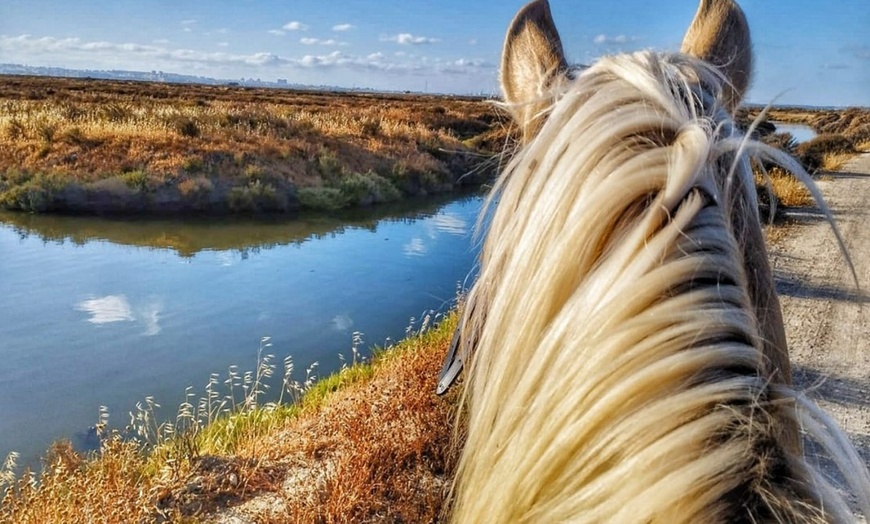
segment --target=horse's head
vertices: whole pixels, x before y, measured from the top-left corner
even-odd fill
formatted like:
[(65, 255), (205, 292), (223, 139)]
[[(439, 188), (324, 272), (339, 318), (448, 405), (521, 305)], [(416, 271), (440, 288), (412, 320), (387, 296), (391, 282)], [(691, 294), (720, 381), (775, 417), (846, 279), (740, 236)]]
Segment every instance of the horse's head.
[[(568, 80), (570, 73), (556, 26), (547, 0), (535, 0), (519, 11), (509, 28), (503, 50), (500, 79), (504, 97), (523, 133), (527, 141), (538, 131), (546, 112), (551, 106), (558, 87)], [(742, 10), (731, 0), (703, 0), (684, 38), (681, 51), (717, 67), (721, 73), (724, 83), (721, 89), (722, 103), (732, 110), (740, 103), (750, 82), (752, 62), (749, 28)]]
[[(605, 57), (582, 71), (570, 70), (546, 0), (536, 0), (521, 10), (508, 29), (501, 70), (505, 102), (522, 131), (524, 143), (493, 188), (487, 234), (481, 255), (479, 276), (467, 299), (461, 338), (473, 346), (464, 391), (468, 429), (458, 468), (454, 519), (459, 522), (712, 522), (745, 521), (820, 522), (848, 518), (848, 509), (819, 473), (806, 465), (799, 442), (799, 428), (813, 417), (794, 407), (808, 405), (793, 390), (780, 310), (762, 234), (749, 151), (774, 154), (743, 135), (732, 116), (749, 83), (752, 64), (748, 27), (741, 9), (731, 0), (703, 0), (678, 53), (641, 52)], [(832, 450), (858, 493), (870, 485), (853, 450), (846, 446)]]

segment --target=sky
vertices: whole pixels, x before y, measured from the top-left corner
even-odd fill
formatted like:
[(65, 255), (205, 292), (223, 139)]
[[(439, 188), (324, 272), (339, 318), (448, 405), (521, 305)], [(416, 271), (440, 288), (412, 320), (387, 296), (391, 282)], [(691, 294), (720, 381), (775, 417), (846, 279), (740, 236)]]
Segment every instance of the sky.
[[(85, 69), (113, 69), (172, 72), (232, 80), (249, 78), (305, 84), (448, 93), (495, 95), (498, 91), (498, 66), (505, 30), (523, 0), (2, 0), (0, 7), (0, 63)], [(870, 105), (870, 0), (742, 0), (753, 35), (756, 70), (748, 102), (826, 106)], [(570, 63), (589, 64), (601, 55), (645, 49), (676, 51), (697, 7), (697, 0), (550, 0)]]

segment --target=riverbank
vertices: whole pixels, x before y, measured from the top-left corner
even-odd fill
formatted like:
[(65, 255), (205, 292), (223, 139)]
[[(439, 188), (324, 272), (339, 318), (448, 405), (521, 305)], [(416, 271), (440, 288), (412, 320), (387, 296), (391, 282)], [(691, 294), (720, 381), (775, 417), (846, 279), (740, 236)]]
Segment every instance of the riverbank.
[(4, 76), (0, 90), (0, 209), (85, 214), (167, 214), (287, 213), (305, 209), (326, 210), (369, 205), (423, 195), (448, 192), (464, 186), (478, 185), (492, 178), (507, 137), (506, 121), (488, 101), (466, 97), (344, 93), (57, 78)]
[[(198, 422), (196, 416), (181, 416), (174, 427), (148, 428), (147, 416), (139, 417), (142, 439), (161, 442), (147, 454), (138, 443), (106, 435), (101, 453), (89, 461), (74, 452), (68, 444), (57, 444), (48, 452), (39, 484), (29, 482), (27, 474), (15, 483), (17, 493), (8, 492), (0, 507), (0, 522), (12, 524), (63, 522), (199, 522), (208, 519), (234, 523), (229, 507), (244, 515), (254, 511), (275, 515), (291, 515), (294, 522), (366, 522), (377, 516), (388, 521), (434, 522), (444, 502), (457, 452), (450, 446), (457, 402), (456, 391), (443, 398), (434, 395), (438, 369), (457, 322), (453, 313), (432, 329), (424, 330), (388, 350), (377, 353), (370, 363), (357, 363), (317, 383), (286, 383), (288, 395), (301, 397), (294, 405), (267, 404), (243, 410), (228, 418)], [(0, 469), (0, 488), (7, 488), (12, 476)], [(253, 506), (239, 509), (246, 501)]]
[[(456, 324), (455, 313), (432, 329), (408, 339), (390, 350), (377, 353), (371, 363), (353, 365), (318, 383), (289, 383), (288, 395), (301, 395), (296, 405), (269, 404), (240, 412), (228, 418), (199, 422), (184, 409), (172, 430), (143, 430), (144, 438), (160, 441), (151, 452), (116, 436), (106, 438), (101, 454), (87, 461), (64, 444), (55, 445), (48, 453), (39, 485), (25, 477), (17, 481), (17, 495), (9, 491), (0, 509), (0, 522), (22, 524), (56, 522), (208, 522), (226, 524), (257, 522), (437, 522), (445, 503), (456, 455), (450, 440), (456, 428), (457, 391), (441, 399), (433, 395), (437, 374)], [(828, 225), (809, 214), (791, 227), (782, 230), (771, 250), (796, 370), (796, 382), (835, 416), (865, 459), (870, 463), (868, 447), (867, 357), (854, 333), (865, 329), (860, 302), (836, 245), (817, 249), (819, 241), (833, 242)], [(860, 275), (866, 274), (867, 235), (862, 236), (860, 203), (870, 189), (867, 155), (822, 182), (821, 188), (836, 212)], [(848, 310), (842, 315), (831, 314), (831, 308)], [(11, 477), (0, 472), (0, 485)], [(138, 427), (150, 421), (144, 414)]]

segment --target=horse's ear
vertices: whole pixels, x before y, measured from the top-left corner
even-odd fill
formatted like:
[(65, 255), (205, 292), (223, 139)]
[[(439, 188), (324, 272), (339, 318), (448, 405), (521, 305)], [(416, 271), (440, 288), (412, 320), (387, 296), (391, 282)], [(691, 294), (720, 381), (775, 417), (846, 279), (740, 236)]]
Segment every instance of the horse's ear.
[(725, 86), (723, 94), (724, 102), (732, 111), (740, 104), (751, 80), (752, 54), (749, 29), (744, 13), (733, 0), (701, 0), (699, 8), (683, 41), (681, 51), (701, 59), (717, 67), (724, 74), (730, 85)]
[(535, 0), (521, 9), (513, 20), (507, 34), (502, 57), (500, 80), (505, 99), (522, 130), (524, 139), (528, 141), (537, 133), (543, 120), (541, 113), (553, 102), (550, 90), (554, 80), (565, 73), (567, 67), (561, 42), (547, 0)]

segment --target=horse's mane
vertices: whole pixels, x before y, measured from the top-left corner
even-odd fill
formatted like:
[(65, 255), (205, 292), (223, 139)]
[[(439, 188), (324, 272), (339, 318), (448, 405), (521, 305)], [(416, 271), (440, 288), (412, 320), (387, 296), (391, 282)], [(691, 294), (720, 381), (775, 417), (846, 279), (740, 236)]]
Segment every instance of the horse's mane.
[(606, 58), (554, 88), (556, 98), (539, 133), (515, 156), (493, 190), (479, 277), (467, 300), (466, 314), (463, 338), (476, 341), (464, 392), (469, 430), (458, 469), (453, 515), (456, 522), (820, 522), (852, 520), (850, 510), (834, 487), (777, 437), (782, 422), (802, 427), (826, 447), (870, 516), (870, 480), (862, 463), (834, 423), (788, 386), (772, 383), (766, 367), (758, 321), (751, 306), (743, 254), (743, 221), (759, 221), (753, 177), (745, 150), (764, 150), (744, 137), (719, 101), (724, 80), (712, 67), (685, 55), (643, 52)]

